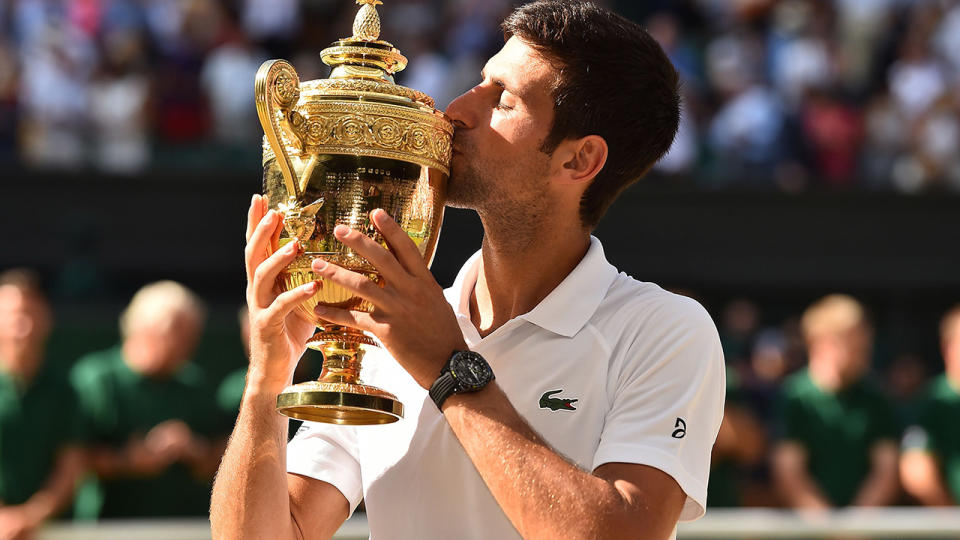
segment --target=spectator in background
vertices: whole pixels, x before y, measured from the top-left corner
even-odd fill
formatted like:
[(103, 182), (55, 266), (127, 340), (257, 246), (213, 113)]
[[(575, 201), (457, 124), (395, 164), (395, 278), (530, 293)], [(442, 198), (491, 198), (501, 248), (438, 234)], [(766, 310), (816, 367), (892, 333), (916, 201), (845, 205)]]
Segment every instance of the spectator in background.
[(795, 508), (820, 509), (843, 506), (874, 506), (892, 504), (898, 494), (897, 467), (899, 434), (893, 409), (885, 396), (866, 377), (869, 368), (873, 334), (862, 307), (854, 298), (843, 295), (830, 295), (813, 304), (804, 313), (801, 325), (808, 349), (809, 367), (788, 378), (784, 383), (779, 418), (781, 439), (774, 448), (771, 458), (774, 483), (787, 505)]
[(0, 540), (29, 538), (38, 526), (66, 506), (72, 498), (76, 481), (83, 468), (83, 453), (78, 445), (80, 436), (74, 407), (75, 399), (67, 380), (44, 368), (45, 346), (51, 326), (50, 309), (40, 290), (35, 275), (23, 270), (10, 270), (0, 275)]
[(726, 398), (723, 417), (716, 441), (712, 450), (710, 479), (708, 485), (708, 500), (713, 507), (734, 507), (747, 505), (750, 492), (755, 491), (749, 481), (752, 477), (753, 470), (763, 462), (766, 450), (766, 436), (762, 425), (745, 401), (740, 377), (736, 371), (728, 367), (726, 373)]
[(147, 126), (147, 106), (149, 99), (149, 80), (147, 76), (144, 46), (139, 34), (128, 28), (118, 28), (106, 32), (103, 37), (103, 50), (104, 54), (99, 71), (93, 79), (89, 89), (89, 119), (95, 135), (93, 158), (96, 165), (104, 171), (120, 174), (132, 174), (140, 172), (148, 165), (150, 154)]
[(960, 304), (952, 309), (943, 317), (940, 328), (942, 353), (945, 364), (945, 373), (935, 379), (928, 389), (917, 423), (909, 428), (904, 437), (904, 452), (900, 461), (900, 473), (905, 490), (924, 505), (937, 506), (956, 505), (960, 499), (960, 421)]
[(165, 281), (148, 285), (138, 291), (121, 317), (122, 342), (118, 347), (88, 355), (80, 360), (74, 368), (71, 377), (79, 395), (81, 408), (95, 446), (90, 452), (90, 465), (101, 481), (85, 485), (78, 496), (77, 517), (146, 517), (204, 515), (208, 509), (210, 484), (224, 447), (226, 422), (218, 410), (212, 389), (201, 368), (189, 360), (200, 335), (205, 309), (193, 293), (178, 283)]

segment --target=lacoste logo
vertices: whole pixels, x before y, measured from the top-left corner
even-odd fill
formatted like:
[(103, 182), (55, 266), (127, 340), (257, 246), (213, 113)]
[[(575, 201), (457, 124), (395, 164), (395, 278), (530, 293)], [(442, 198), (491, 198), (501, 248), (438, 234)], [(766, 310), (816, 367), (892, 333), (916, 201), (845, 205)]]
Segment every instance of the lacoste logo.
[(550, 397), (564, 391), (561, 389), (545, 392), (541, 397), (539, 401), (540, 408), (549, 409), (552, 411), (565, 410), (577, 410), (572, 404), (578, 401), (578, 399), (567, 399)]

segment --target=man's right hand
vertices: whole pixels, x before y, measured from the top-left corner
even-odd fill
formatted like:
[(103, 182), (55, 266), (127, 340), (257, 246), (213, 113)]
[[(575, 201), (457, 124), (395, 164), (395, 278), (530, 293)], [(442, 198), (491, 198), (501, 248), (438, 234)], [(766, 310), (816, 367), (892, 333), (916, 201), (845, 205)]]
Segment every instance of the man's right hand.
[(315, 325), (294, 309), (317, 291), (317, 285), (315, 281), (283, 293), (278, 287), (275, 281), (280, 272), (295, 259), (300, 248), (296, 239), (277, 250), (279, 236), (283, 228), (283, 218), (277, 211), (268, 209), (267, 197), (254, 194), (248, 214), (245, 256), (247, 283), (246, 295), (249, 312), (250, 332), (250, 365), (247, 377), (247, 390), (260, 390), (276, 394), (291, 382), (294, 368), (305, 350), (305, 343), (314, 331)]

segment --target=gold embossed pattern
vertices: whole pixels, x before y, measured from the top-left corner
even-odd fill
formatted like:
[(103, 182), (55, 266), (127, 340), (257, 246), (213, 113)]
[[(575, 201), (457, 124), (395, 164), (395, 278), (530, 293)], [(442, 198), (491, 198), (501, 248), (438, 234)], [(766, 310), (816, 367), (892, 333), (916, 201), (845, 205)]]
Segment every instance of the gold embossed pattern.
[(353, 26), (354, 37), (367, 40), (378, 40), (381, 30), (381, 25), (379, 17), (374, 6), (382, 4), (379, 0), (359, 0), (358, 3), (364, 4), (356, 15)]
[(350, 79), (320, 79), (301, 83), (301, 90), (304, 97), (327, 96), (337, 93), (344, 93), (345, 95), (384, 94), (408, 99), (431, 108), (435, 106), (435, 101), (428, 95), (422, 92), (399, 85), (370, 80)]
[[(383, 280), (371, 264), (336, 239), (332, 231), (337, 224), (345, 224), (366, 234), (386, 247), (386, 242), (371, 224), (369, 213), (378, 207), (387, 211), (416, 244), (428, 263), (432, 260), (442, 218), (447, 176), (436, 169), (407, 162), (363, 156), (328, 156), (311, 164), (310, 160), (295, 156), (292, 160), (295, 175), (302, 178), (308, 172), (301, 201), (315, 201), (307, 226), (298, 222), (298, 226), (284, 227), (278, 247), (298, 236), (304, 252), (281, 273), (280, 284), (285, 291), (318, 279), (310, 269), (311, 262), (318, 257), (361, 274), (382, 286)], [(374, 306), (347, 290), (326, 281), (319, 281), (319, 292), (300, 306), (301, 313), (321, 327), (325, 323), (312, 312), (317, 304), (370, 312)], [(263, 193), (269, 198), (270, 207), (279, 210), (286, 207), (289, 196), (275, 158), (265, 164)], [(293, 219), (303, 220), (303, 209), (310, 204), (301, 204)]]
[(452, 156), (451, 142), (453, 129), (449, 122), (439, 115), (394, 106), (363, 103), (337, 102), (303, 102), (290, 116), (290, 126), (307, 154), (350, 154), (406, 160), (422, 165), (436, 168), (448, 174), (448, 164)]

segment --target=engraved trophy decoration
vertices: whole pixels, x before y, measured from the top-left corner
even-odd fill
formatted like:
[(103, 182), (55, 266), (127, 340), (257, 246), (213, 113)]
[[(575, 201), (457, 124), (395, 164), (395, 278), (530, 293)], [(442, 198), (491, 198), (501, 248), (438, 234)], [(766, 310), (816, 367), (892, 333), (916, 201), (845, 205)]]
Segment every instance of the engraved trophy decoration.
[[(285, 219), (279, 246), (298, 238), (302, 252), (278, 277), (279, 288), (288, 290), (318, 279), (310, 270), (312, 260), (319, 257), (383, 283), (372, 264), (336, 240), (332, 230), (339, 223), (366, 233), (386, 247), (386, 243), (372, 225), (368, 213), (379, 207), (388, 212), (416, 243), (428, 265), (432, 260), (442, 219), (451, 152), (453, 125), (426, 94), (395, 84), (393, 74), (405, 68), (407, 60), (392, 44), (379, 39), (380, 21), (375, 7), (379, 0), (356, 0), (361, 6), (353, 25), (353, 36), (339, 40), (321, 52), (322, 61), (332, 67), (331, 78), (301, 82), (292, 65), (283, 60), (269, 60), (260, 67), (255, 82), (257, 112), (265, 134), (263, 147), (264, 191), (272, 208), (281, 212)], [(289, 386), (277, 398), (277, 409), (281, 414), (304, 420), (353, 425), (386, 424), (402, 418), (403, 406), (392, 393), (363, 383), (359, 378), (364, 351), (379, 344), (375, 339), (354, 328), (330, 324), (313, 313), (316, 304), (365, 311), (373, 309), (368, 302), (329, 281), (320, 281), (317, 293), (297, 308), (320, 328), (306, 345), (323, 353), (325, 362), (319, 379)]]

